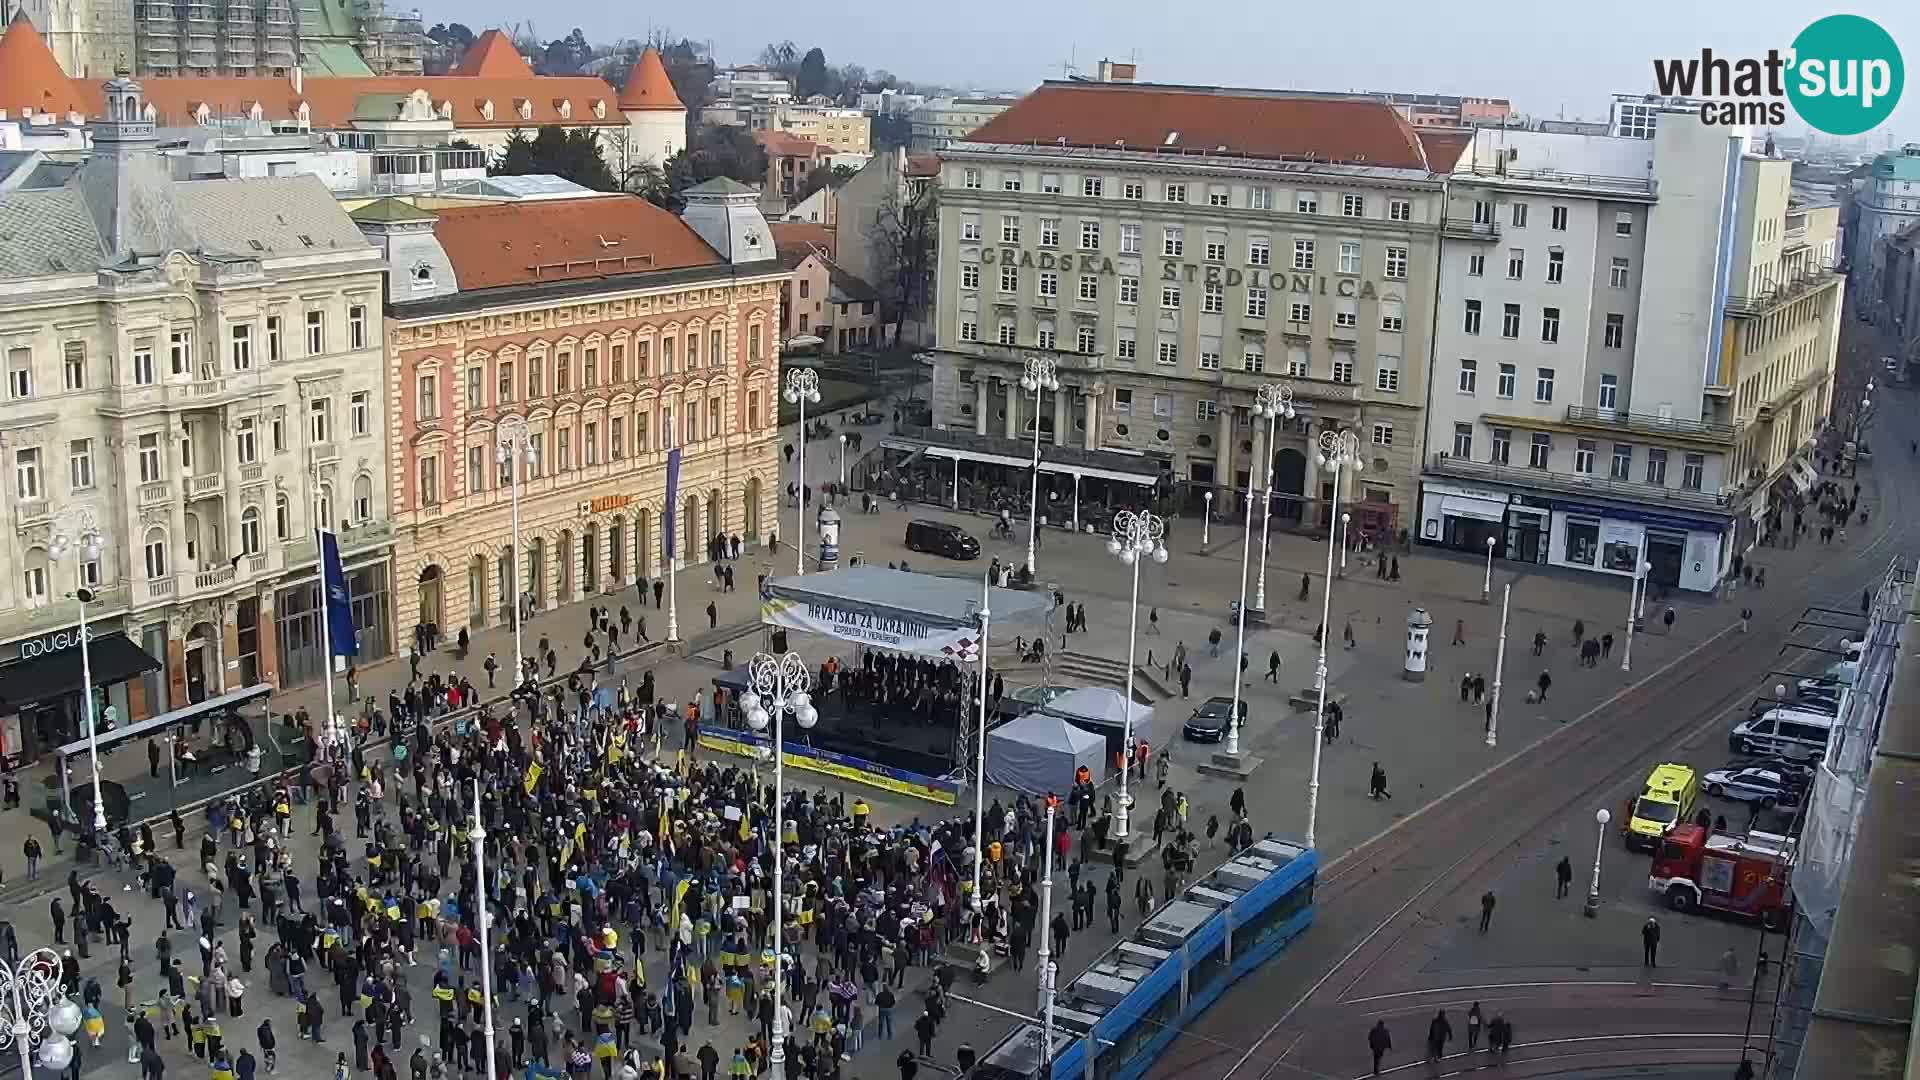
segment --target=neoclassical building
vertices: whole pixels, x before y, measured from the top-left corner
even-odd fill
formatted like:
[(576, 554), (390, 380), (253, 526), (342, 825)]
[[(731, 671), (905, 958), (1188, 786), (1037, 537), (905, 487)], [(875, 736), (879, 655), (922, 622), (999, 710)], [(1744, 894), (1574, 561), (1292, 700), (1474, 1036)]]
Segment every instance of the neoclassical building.
[[(704, 560), (707, 540), (719, 533), (758, 543), (775, 523), (779, 298), (786, 279), (753, 190), (724, 179), (691, 188), (681, 218), (634, 197), (612, 196), (424, 211), (389, 199), (355, 211), (362, 230), (387, 253), (393, 272), (388, 306), (389, 472), (400, 582), (395, 619), (403, 634), (422, 621), (452, 630), (505, 621), (514, 595), (528, 592), (541, 609), (615, 591), (663, 571), (668, 454), (682, 450), (677, 554), (682, 564)], [(511, 477), (496, 452), (523, 427), (535, 460), (520, 465), (520, 559), (515, 560)]]

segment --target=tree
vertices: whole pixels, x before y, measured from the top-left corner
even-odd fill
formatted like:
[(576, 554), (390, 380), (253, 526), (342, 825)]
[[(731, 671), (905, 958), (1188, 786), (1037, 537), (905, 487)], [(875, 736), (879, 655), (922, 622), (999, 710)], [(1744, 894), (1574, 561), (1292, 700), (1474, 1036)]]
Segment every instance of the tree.
[(759, 57), (759, 64), (791, 78), (797, 72), (800, 61), (800, 54), (795, 44), (790, 39), (782, 42), (767, 45), (762, 50)]
[(661, 166), (649, 161), (641, 161), (627, 168), (621, 179), (621, 189), (627, 193), (640, 195), (656, 206), (673, 209), (674, 193), (668, 184), (666, 172)]
[(475, 39), (474, 33), (465, 25), (458, 22), (437, 24), (427, 32), (427, 37), (438, 44), (462, 52), (471, 47)]
[(489, 169), (490, 175), (504, 176), (538, 174), (553, 174), (593, 190), (615, 191), (619, 186), (602, 155), (597, 134), (589, 129), (566, 129), (550, 125), (541, 127), (532, 139), (528, 139), (523, 131), (515, 130)]
[(848, 165), (837, 165), (830, 168), (816, 168), (809, 172), (807, 179), (795, 197), (795, 201), (803, 200), (825, 186), (837, 187), (853, 177), (858, 170)]
[(938, 229), (933, 185), (910, 186), (905, 176), (892, 176), (873, 220), (866, 229), (866, 238), (880, 272), (890, 272), (890, 279), (873, 282), (887, 299), (887, 313), (893, 324), (892, 340), (898, 343), (905, 319), (925, 309), (931, 281), (935, 238)]
[(567, 37), (549, 42), (541, 52), (541, 75), (578, 75), (592, 55), (592, 47), (586, 40), (581, 28), (574, 28)]
[(798, 66), (795, 89), (796, 96), (804, 100), (818, 94), (826, 93), (829, 88), (827, 63), (822, 49), (815, 47), (807, 51)]

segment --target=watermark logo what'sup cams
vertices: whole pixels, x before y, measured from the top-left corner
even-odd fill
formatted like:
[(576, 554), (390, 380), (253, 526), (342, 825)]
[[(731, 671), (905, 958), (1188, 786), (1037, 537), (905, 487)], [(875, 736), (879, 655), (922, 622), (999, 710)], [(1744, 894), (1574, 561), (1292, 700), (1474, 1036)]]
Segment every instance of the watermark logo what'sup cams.
[(1802, 29), (1788, 50), (1769, 50), (1764, 57), (1729, 59), (1703, 47), (1698, 57), (1654, 60), (1655, 83), (1661, 96), (1705, 99), (1699, 109), (1703, 124), (1784, 127), (1788, 107), (1816, 131), (1844, 137), (1870, 131), (1888, 119), (1899, 102), (1904, 85), (1904, 66), (1898, 45), (1879, 24), (1858, 15), (1831, 15)]

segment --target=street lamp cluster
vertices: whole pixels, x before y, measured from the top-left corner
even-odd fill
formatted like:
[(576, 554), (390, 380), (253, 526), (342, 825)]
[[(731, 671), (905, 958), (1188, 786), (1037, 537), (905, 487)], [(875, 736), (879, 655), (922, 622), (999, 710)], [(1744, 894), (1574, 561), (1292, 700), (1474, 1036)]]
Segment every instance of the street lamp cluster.
[(1057, 392), (1060, 386), (1057, 376), (1057, 362), (1050, 357), (1030, 356), (1025, 359), (1024, 371), (1020, 382), (1023, 389), (1034, 394), (1032, 470), (1026, 567), (1030, 576), (1036, 572), (1038, 478), (1040, 470), (1040, 415), (1043, 392)]
[(788, 371), (784, 391), (785, 401), (797, 405), (799, 428), (798, 479), (796, 487), (796, 527), (794, 535), (796, 558), (796, 574), (804, 574), (805, 547), (804, 530), (807, 479), (806, 466), (807, 428), (806, 405), (821, 401), (818, 373), (811, 368), (793, 368)]
[(500, 420), (496, 428), (496, 461), (509, 475), (511, 514), (511, 574), (503, 587), (509, 588), (515, 660), (512, 684), (516, 688), (526, 679), (522, 637), (521, 597), (524, 591), (521, 581), (521, 567), (525, 559), (520, 528), (520, 480), (522, 471), (537, 467), (538, 453), (533, 445), (528, 424), (524, 416), (510, 415)]
[(47, 552), (52, 563), (63, 563), (70, 554), (76, 558), (76, 588), (72, 594), (78, 605), (78, 645), (82, 671), (83, 724), (89, 747), (90, 765), (93, 777), (92, 822), (96, 845), (104, 837), (107, 827), (102, 788), (97, 737), (94, 690), (91, 675), (87, 606), (95, 597), (87, 581), (88, 567), (101, 559), (105, 542), (91, 511), (82, 507), (69, 507), (56, 515), (52, 523)]
[(1166, 526), (1163, 519), (1147, 511), (1122, 511), (1115, 515), (1107, 550), (1131, 569), (1131, 600), (1129, 614), (1128, 654), (1124, 708), (1122, 761), (1115, 838), (1116, 846), (1129, 840), (1131, 801), (1127, 788), (1127, 777), (1135, 746), (1132, 724), (1134, 709), (1134, 690), (1140, 563), (1147, 559), (1164, 564), (1169, 556), (1164, 541)]
[(1327, 643), (1332, 634), (1330, 604), (1337, 530), (1345, 517), (1339, 513), (1341, 475), (1348, 470), (1357, 473), (1365, 469), (1360, 454), (1358, 437), (1351, 431), (1322, 431), (1317, 440), (1319, 464), (1333, 473), (1332, 498), (1328, 525), (1329, 529), (1319, 648), (1315, 677), (1318, 698), (1316, 710), (1305, 841), (1308, 848), (1314, 845), (1328, 686)]
[[(783, 740), (784, 716), (790, 711), (803, 730), (815, 726), (819, 718), (807, 689), (811, 680), (807, 662), (797, 653), (789, 652), (783, 655), (756, 654), (748, 664), (748, 690), (738, 701), (752, 730), (765, 731), (771, 723), (775, 794), (773, 850), (773, 1001), (783, 1002), (783, 931), (785, 912), (783, 888), (784, 866), (784, 823)], [(783, 1007), (775, 1005), (769, 1061), (778, 1076), (784, 1064), (786, 1036)]]
[(48, 1070), (63, 1071), (71, 1065), (76, 1051), (71, 1036), (81, 1028), (82, 1010), (62, 991), (62, 965), (60, 957), (52, 948), (40, 948), (23, 956), (11, 966), (0, 961), (0, 1049), (13, 1048), (19, 1056), (21, 1080), (31, 1078), (36, 1046), (38, 1063)]
[[(1264, 610), (1266, 605), (1266, 580), (1270, 511), (1272, 495), (1271, 466), (1272, 450), (1277, 432), (1277, 424), (1281, 419), (1292, 420), (1296, 416), (1292, 387), (1282, 384), (1264, 384), (1257, 390), (1254, 411), (1255, 417), (1267, 419), (1268, 429), (1266, 444), (1268, 460), (1258, 463), (1261, 472), (1267, 473), (1262, 513), (1262, 539), (1260, 548), (1262, 555), (1258, 577), (1255, 607)], [(1244, 603), (1244, 582), (1241, 596)]]

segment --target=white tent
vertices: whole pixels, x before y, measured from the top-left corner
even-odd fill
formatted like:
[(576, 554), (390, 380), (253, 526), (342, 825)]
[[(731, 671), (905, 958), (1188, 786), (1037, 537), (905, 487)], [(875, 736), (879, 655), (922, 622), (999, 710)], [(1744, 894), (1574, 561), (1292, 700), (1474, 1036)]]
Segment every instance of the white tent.
[(1105, 778), (1105, 739), (1059, 717), (1032, 711), (989, 732), (986, 762), (986, 781), (1028, 794), (1065, 793), (1072, 787), (1077, 767), (1087, 766), (1097, 784)]
[[(1123, 692), (1105, 687), (1081, 687), (1053, 699), (1037, 711), (1064, 719), (1085, 730), (1107, 736), (1116, 749), (1123, 734), (1129, 707)], [(1135, 739), (1153, 740), (1152, 726), (1154, 707), (1131, 702), (1132, 730)]]

